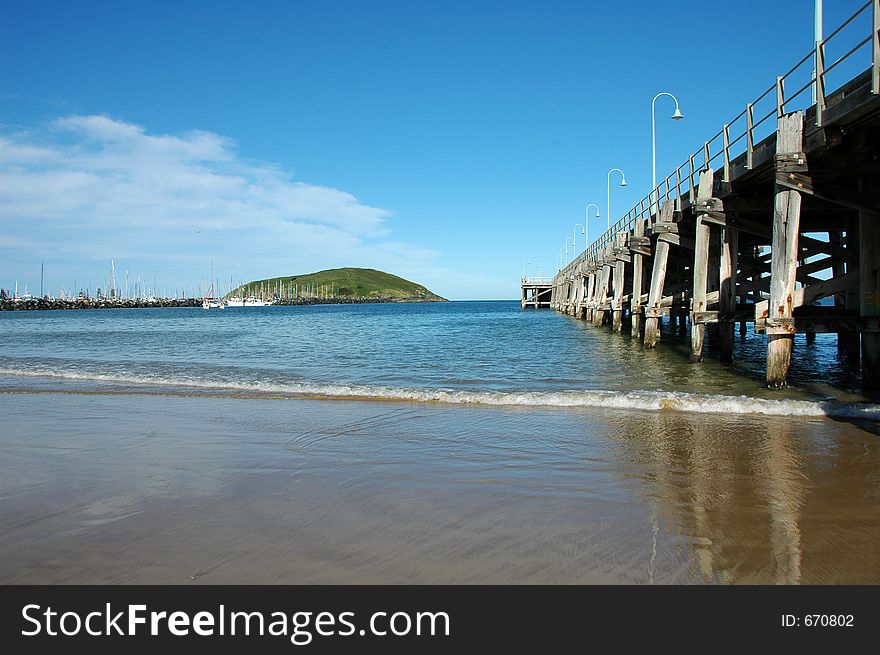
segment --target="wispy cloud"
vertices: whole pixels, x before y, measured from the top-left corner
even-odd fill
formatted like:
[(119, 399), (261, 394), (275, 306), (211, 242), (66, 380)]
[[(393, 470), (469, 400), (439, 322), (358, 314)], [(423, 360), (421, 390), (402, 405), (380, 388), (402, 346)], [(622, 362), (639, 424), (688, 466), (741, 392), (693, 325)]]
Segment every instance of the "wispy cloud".
[[(231, 139), (210, 132), (192, 131), (180, 134), (151, 134), (143, 127), (104, 116), (68, 116), (37, 128), (0, 134), (0, 245), (10, 266), (28, 258), (54, 258), (55, 267), (75, 275), (87, 261), (93, 264), (115, 258), (173, 277), (204, 275), (204, 262), (209, 258), (216, 260), (220, 269), (236, 279), (307, 271), (326, 266), (358, 265), (410, 272), (440, 256), (436, 251), (395, 242), (388, 224), (391, 211), (365, 204), (344, 190), (297, 181), (279, 165), (243, 158)], [(2, 269), (4, 277), (16, 272)]]

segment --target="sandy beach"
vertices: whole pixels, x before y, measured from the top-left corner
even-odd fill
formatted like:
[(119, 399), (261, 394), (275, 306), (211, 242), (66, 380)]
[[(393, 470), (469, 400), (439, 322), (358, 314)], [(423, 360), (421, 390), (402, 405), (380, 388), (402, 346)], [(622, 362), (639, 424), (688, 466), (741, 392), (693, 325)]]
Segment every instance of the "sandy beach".
[(433, 403), (331, 401), (119, 393), (39, 393), (6, 391), (0, 395), (0, 583), (777, 583), (880, 583), (880, 507), (877, 477), (880, 449), (876, 436), (854, 425), (825, 418), (691, 415), (687, 413), (452, 406)]

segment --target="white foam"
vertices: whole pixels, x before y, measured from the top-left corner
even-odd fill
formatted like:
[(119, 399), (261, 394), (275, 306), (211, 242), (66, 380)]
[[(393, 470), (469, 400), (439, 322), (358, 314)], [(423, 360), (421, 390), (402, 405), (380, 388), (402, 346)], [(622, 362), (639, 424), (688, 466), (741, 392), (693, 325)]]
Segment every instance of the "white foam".
[(0, 376), (33, 377), (170, 387), (188, 387), (209, 390), (339, 399), (351, 398), (381, 400), (400, 400), (465, 405), (553, 407), (591, 407), (628, 410), (671, 411), (694, 413), (757, 414), (762, 415), (815, 417), (824, 416), (853, 417), (880, 420), (880, 405), (863, 403), (851, 404), (805, 400), (756, 398), (743, 395), (731, 396), (670, 391), (630, 391), (584, 390), (505, 392), (440, 389), (421, 389), (401, 387), (295, 382), (291, 383), (215, 381), (195, 378), (70, 372), (62, 370), (0, 368)]

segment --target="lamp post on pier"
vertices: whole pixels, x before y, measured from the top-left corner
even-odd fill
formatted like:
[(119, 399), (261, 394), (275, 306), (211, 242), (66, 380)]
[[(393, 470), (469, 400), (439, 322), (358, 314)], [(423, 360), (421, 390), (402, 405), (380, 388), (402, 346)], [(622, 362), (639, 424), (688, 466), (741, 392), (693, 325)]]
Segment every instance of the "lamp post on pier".
[[(667, 96), (673, 99), (675, 103), (675, 109), (671, 119), (676, 120), (680, 120), (685, 117), (681, 112), (677, 98), (672, 93), (666, 92), (660, 92), (654, 96), (651, 105), (652, 129), (652, 180), (651, 197), (653, 198), (654, 192), (657, 186), (656, 173), (656, 128), (655, 105), (657, 100), (663, 96)], [(652, 213), (656, 211), (656, 203), (653, 203)]]
[(600, 211), (598, 205), (594, 203), (590, 203), (586, 206), (585, 227), (585, 251), (589, 244), (589, 209), (594, 206), (596, 213), (596, 218), (600, 218)]
[(611, 215), (610, 198), (610, 184), (611, 174), (614, 172), (619, 172), (621, 176), (621, 180), (620, 187), (626, 187), (627, 183), (624, 172), (619, 168), (612, 168), (607, 175), (607, 227), (610, 231), (610, 219)]
[[(586, 230), (584, 225), (579, 224), (575, 224), (573, 230), (573, 259), (577, 257), (576, 240), (577, 228), (581, 228), (581, 232), (585, 237), (585, 242), (586, 240)], [(584, 247), (586, 248), (586, 242)]]
[(819, 49), (823, 40), (823, 0), (815, 0), (814, 5), (814, 48), (815, 48), (813, 76), (814, 79), (812, 87), (812, 100), (814, 104), (817, 102), (818, 79), (816, 78), (819, 68)]

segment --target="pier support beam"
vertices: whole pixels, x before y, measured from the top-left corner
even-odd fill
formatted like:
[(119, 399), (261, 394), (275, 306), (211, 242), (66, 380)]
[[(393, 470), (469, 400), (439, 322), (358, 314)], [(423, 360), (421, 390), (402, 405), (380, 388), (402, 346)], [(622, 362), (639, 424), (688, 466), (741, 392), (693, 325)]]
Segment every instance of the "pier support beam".
[(604, 323), (605, 313), (604, 306), (607, 301), (607, 296), (611, 270), (611, 266), (607, 265), (603, 265), (601, 269), (599, 285), (596, 296), (596, 307), (594, 310), (594, 316), (593, 325), (600, 326)]
[(580, 271), (576, 275), (576, 286), (577, 290), (575, 302), (575, 316), (580, 319), (582, 319), (584, 315), (584, 305), (586, 278)]
[[(662, 233), (658, 238), (656, 243), (652, 273), (647, 305), (645, 313), (644, 346), (648, 348), (655, 348), (660, 339), (659, 330), (660, 308), (665, 280), (670, 245)], [(659, 222), (672, 223), (673, 206), (670, 201), (666, 201), (661, 208)]]
[[(703, 216), (698, 216), (695, 231), (695, 254), (693, 272), (692, 312), (704, 312), (707, 308), (708, 255), (710, 239), (710, 225), (703, 221)], [(691, 347), (690, 362), (701, 362), (705, 335), (705, 325), (692, 319), (691, 324)]]
[(651, 284), (649, 290), (647, 307), (645, 313), (644, 344), (645, 348), (654, 348), (659, 341), (660, 300), (661, 300), (667, 265), (670, 244), (663, 240), (657, 240), (652, 271)]
[[(701, 362), (705, 333), (705, 324), (694, 319), (694, 314), (707, 311), (708, 307), (707, 299), (708, 283), (709, 252), (711, 229), (704, 213), (698, 213), (696, 218), (692, 297), (691, 304), (691, 347), (690, 362)], [(697, 207), (704, 206), (711, 200), (714, 171), (710, 168), (700, 173), (697, 197)]]
[[(643, 270), (643, 258), (642, 254), (631, 250), (632, 263), (633, 267), (632, 276), (632, 287), (630, 299), (631, 331), (631, 337), (638, 339), (641, 335), (642, 309), (641, 303)], [(641, 220), (637, 220), (635, 225), (634, 236), (639, 238), (644, 236), (644, 222)]]
[(612, 304), (612, 327), (615, 332), (622, 332), (622, 305), (623, 287), (625, 275), (625, 262), (619, 259), (615, 263), (613, 280), (614, 292)]
[[(880, 315), (880, 224), (880, 217), (860, 211), (859, 222), (859, 310), (862, 317)], [(872, 387), (880, 386), (880, 332), (861, 332), (862, 373), (864, 386)], [(860, 188), (865, 189), (865, 179), (860, 179)]]
[[(800, 223), (801, 195), (798, 191), (776, 184), (775, 191), (775, 201), (772, 234), (771, 274), (767, 332), (768, 340), (766, 378), (768, 386), (776, 388), (785, 386), (791, 358), (794, 332), (792, 317), (798, 255), (798, 240)], [(800, 111), (779, 117), (778, 124), (776, 158), (776, 171), (777, 179), (786, 177), (793, 172), (806, 172), (806, 158), (802, 151), (803, 115)]]
[(586, 285), (587, 285), (585, 298), (586, 304), (585, 318), (588, 322), (592, 322), (593, 318), (594, 297), (596, 281), (596, 275), (595, 272), (588, 274)]
[[(860, 260), (860, 220), (858, 214), (853, 214), (848, 223), (845, 241), (848, 260), (846, 267), (847, 273), (854, 270), (856, 277), (860, 276), (858, 271)], [(847, 332), (843, 341), (843, 349), (850, 361), (856, 363), (860, 361), (861, 351), (859, 332)], [(844, 295), (844, 304), (845, 310), (855, 312), (860, 311), (860, 304), (859, 282), (850, 288)]]
[[(724, 227), (722, 232), (719, 301), (719, 316), (731, 315), (736, 311), (736, 296), (738, 256), (738, 245), (739, 235), (738, 231), (729, 227)], [(735, 323), (732, 319), (720, 323), (719, 328), (720, 361), (730, 363), (733, 359), (733, 352)]]

